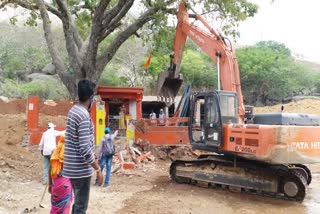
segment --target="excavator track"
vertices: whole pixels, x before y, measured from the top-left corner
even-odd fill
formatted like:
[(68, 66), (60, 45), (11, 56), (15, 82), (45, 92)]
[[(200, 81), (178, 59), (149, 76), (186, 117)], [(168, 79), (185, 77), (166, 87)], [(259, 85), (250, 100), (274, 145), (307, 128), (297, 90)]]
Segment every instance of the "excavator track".
[(170, 167), (170, 173), (171, 179), (178, 183), (185, 184), (204, 184), (209, 187), (209, 186), (220, 187), (224, 189), (229, 189), (232, 191), (243, 192), (272, 197), (280, 199), (300, 202), (303, 201), (306, 194), (306, 189), (311, 180), (308, 176), (309, 169), (303, 165), (272, 165), (267, 163), (244, 159), (236, 159), (222, 155), (212, 155), (210, 156), (203, 156), (195, 160), (177, 160), (173, 161)]

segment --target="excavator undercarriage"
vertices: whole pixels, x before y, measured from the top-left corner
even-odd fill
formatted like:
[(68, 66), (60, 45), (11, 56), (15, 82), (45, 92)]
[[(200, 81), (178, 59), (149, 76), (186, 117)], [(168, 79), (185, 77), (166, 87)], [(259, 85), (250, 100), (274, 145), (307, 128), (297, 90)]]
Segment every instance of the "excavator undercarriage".
[(177, 160), (172, 162), (170, 169), (170, 175), (173, 180), (178, 183), (193, 184), (201, 183), (213, 187), (220, 187), (226, 189), (228, 188), (233, 191), (253, 193), (260, 195), (270, 196), (276, 198), (294, 201), (303, 201), (306, 194), (307, 185), (310, 185), (312, 179), (310, 170), (305, 165), (273, 165), (266, 163), (242, 158), (223, 155), (203, 155), (195, 160)]

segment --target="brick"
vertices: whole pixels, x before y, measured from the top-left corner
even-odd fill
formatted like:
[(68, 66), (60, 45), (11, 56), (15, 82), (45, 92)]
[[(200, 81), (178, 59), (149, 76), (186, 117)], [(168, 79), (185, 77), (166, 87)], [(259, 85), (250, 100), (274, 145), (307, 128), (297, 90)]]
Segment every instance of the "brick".
[(129, 162), (124, 162), (122, 165), (123, 169), (132, 169), (136, 168), (136, 167), (135, 163)]
[(142, 162), (144, 162), (148, 157), (149, 156), (151, 155), (151, 152), (147, 152), (149, 153), (143, 154), (139, 157), (139, 161)]

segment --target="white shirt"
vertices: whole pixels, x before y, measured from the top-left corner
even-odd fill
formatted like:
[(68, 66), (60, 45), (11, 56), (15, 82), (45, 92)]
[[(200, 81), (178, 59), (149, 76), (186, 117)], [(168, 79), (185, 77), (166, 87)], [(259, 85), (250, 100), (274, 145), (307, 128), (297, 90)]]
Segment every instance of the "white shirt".
[(57, 131), (52, 128), (49, 129), (43, 133), (39, 146), (39, 149), (42, 150), (43, 150), (43, 155), (51, 155), (56, 148), (56, 137), (61, 135), (64, 132), (60, 131)]
[(150, 115), (150, 119), (156, 119), (157, 118), (155, 113), (151, 113)]
[(164, 113), (160, 113), (159, 115), (159, 119), (164, 119), (165, 118), (165, 114)]

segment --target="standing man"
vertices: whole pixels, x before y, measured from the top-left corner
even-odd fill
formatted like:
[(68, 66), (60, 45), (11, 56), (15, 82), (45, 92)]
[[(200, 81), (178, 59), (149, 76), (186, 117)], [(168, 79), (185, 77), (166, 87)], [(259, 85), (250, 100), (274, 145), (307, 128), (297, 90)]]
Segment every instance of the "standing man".
[(43, 133), (39, 146), (39, 148), (43, 157), (44, 163), (43, 179), (43, 183), (45, 186), (48, 182), (48, 174), (50, 162), (50, 159), (53, 152), (56, 148), (56, 137), (61, 135), (64, 132), (57, 131), (53, 129), (56, 127), (53, 123), (48, 123), (48, 129)]
[(89, 112), (94, 100), (95, 84), (88, 80), (81, 80), (78, 84), (78, 93), (79, 103), (74, 105), (68, 113), (65, 137), (65, 148), (64, 157), (63, 176), (71, 179), (71, 181), (74, 193), (74, 204), (72, 208), (72, 214), (85, 214), (88, 206), (89, 198), (91, 176), (96, 172), (99, 185), (102, 185), (103, 180), (103, 176), (100, 170), (94, 151), (95, 147), (94, 140), (94, 129)]

